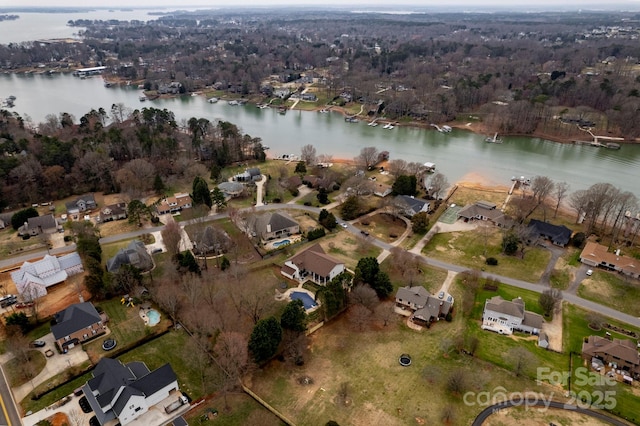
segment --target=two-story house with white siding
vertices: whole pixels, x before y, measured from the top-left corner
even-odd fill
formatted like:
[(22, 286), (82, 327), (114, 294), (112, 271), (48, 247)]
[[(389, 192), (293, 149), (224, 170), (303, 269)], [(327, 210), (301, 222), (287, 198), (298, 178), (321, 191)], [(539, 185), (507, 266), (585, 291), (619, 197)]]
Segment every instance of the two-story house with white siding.
[(516, 331), (538, 335), (543, 325), (543, 319), (541, 315), (525, 310), (525, 306), (524, 302), (520, 297), (516, 298), (511, 301), (505, 300), (498, 296), (486, 300), (482, 320), (482, 329), (488, 330), (509, 335)]
[(281, 274), (290, 279), (302, 282), (309, 280), (319, 285), (326, 285), (334, 278), (341, 273), (345, 271), (345, 265), (325, 253), (320, 244), (315, 244), (306, 250), (297, 254), (291, 258), (287, 260), (281, 269)]
[(104, 357), (100, 360), (93, 372), (93, 377), (82, 388), (83, 392), (95, 414), (100, 425), (115, 424), (126, 425), (141, 417), (156, 405), (164, 401), (178, 400), (182, 395), (179, 390), (176, 374), (168, 363), (151, 372), (143, 362), (130, 362), (124, 365), (121, 361)]

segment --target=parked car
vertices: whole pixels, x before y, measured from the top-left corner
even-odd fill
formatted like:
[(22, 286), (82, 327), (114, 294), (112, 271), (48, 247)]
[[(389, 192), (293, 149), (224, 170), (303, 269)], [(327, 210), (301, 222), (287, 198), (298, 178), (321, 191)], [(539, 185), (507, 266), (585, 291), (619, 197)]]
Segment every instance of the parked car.
[(438, 294), (438, 298), (440, 299), (443, 299), (445, 294), (444, 291), (442, 291)]
[(46, 344), (47, 343), (41, 340), (36, 340), (31, 343), (31, 346), (37, 348), (41, 348), (45, 346)]
[(592, 276), (593, 272), (593, 270), (589, 269), (588, 271), (587, 269), (586, 275), (588, 276)]

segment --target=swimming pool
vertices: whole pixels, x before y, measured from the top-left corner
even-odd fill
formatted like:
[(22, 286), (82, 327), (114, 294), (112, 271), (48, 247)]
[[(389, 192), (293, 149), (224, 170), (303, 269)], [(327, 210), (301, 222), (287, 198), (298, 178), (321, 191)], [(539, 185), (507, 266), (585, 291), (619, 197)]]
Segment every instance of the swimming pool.
[(150, 326), (154, 326), (160, 322), (160, 314), (157, 310), (153, 309), (150, 309), (147, 313), (148, 321), (149, 319), (148, 325)]
[(294, 291), (290, 293), (290, 298), (293, 300), (301, 300), (303, 303), (305, 310), (308, 310), (314, 308), (318, 306), (314, 299), (309, 295), (307, 293)]
[(285, 239), (278, 242), (273, 243), (273, 247), (275, 248), (279, 248), (281, 246), (287, 245), (291, 243), (292, 242), (288, 239)]

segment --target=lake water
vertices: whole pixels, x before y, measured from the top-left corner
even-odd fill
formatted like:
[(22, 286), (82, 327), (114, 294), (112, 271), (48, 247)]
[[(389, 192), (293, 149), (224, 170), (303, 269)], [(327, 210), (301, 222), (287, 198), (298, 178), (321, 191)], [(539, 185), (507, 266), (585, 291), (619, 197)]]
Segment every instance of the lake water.
[(336, 158), (355, 158), (363, 147), (371, 146), (390, 152), (390, 157), (423, 163), (430, 161), (453, 182), (463, 179), (472, 181), (478, 174), (489, 183), (507, 185), (512, 176), (546, 175), (557, 181), (565, 181), (571, 185), (571, 190), (583, 189), (597, 182), (607, 182), (640, 196), (640, 145), (625, 145), (619, 150), (556, 143), (535, 138), (521, 137), (505, 137), (502, 144), (484, 143), (484, 136), (457, 129), (447, 135), (431, 129), (397, 127), (391, 130), (367, 126), (365, 122), (346, 123), (341, 115), (336, 113), (322, 114), (315, 112), (289, 111), (285, 116), (272, 109), (259, 109), (252, 105), (230, 106), (224, 100), (210, 105), (203, 96), (188, 96), (139, 102), (140, 91), (131, 86), (105, 88), (101, 77), (82, 79), (68, 75), (0, 75), (0, 99), (12, 95), (16, 96), (14, 111), (35, 124), (43, 122), (47, 114), (71, 113), (77, 120), (92, 109), (104, 108), (108, 112), (112, 104), (121, 102), (132, 109), (147, 107), (166, 108), (174, 112), (179, 124), (183, 125), (192, 117), (230, 121), (252, 136), (262, 138), (263, 144), (270, 147), (268, 154), (273, 157), (283, 154), (300, 154), (300, 148), (307, 144), (313, 145), (319, 154), (328, 154)]
[(136, 20), (145, 21), (157, 19), (157, 15), (149, 15), (148, 12), (157, 12), (163, 9), (153, 8), (155, 9), (137, 9), (129, 11), (123, 11), (115, 9), (111, 12), (107, 10), (98, 10), (86, 12), (66, 13), (41, 13), (7, 12), (9, 14), (21, 16), (18, 20), (0, 22), (0, 44), (17, 43), (42, 39), (65, 38), (77, 38), (77, 32), (83, 28), (66, 26), (69, 20), (85, 19), (98, 20), (116, 19), (125, 21)]

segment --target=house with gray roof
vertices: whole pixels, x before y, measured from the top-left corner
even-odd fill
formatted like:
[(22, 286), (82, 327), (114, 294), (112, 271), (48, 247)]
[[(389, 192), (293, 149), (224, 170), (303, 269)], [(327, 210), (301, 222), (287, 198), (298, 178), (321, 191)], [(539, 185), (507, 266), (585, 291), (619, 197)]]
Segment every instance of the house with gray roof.
[(76, 346), (106, 333), (106, 329), (103, 323), (103, 319), (91, 302), (84, 302), (82, 303), (74, 304), (57, 313), (53, 317), (55, 324), (50, 327), (55, 343), (62, 352), (66, 352)]
[(242, 173), (238, 174), (233, 177), (233, 180), (239, 182), (256, 182), (262, 180), (260, 168), (249, 168)]
[[(181, 395), (178, 385), (177, 376), (169, 364), (165, 364), (152, 372), (143, 362), (136, 361), (125, 364), (118, 360), (104, 357), (98, 363), (92, 373), (93, 377), (83, 386), (82, 390), (100, 425), (113, 424), (117, 423), (124, 426), (137, 419), (143, 420), (143, 416), (152, 408), (169, 398), (177, 400)], [(163, 419), (161, 424), (168, 423), (171, 419)], [(164, 414), (164, 409), (160, 408), (159, 412)]]
[(127, 264), (142, 270), (149, 270), (153, 265), (151, 256), (146, 249), (143, 242), (134, 239), (127, 247), (119, 250), (112, 258), (108, 259), (106, 265), (107, 271), (113, 273), (117, 272), (122, 265)]
[(319, 243), (317, 243), (306, 250), (299, 253), (287, 260), (281, 269), (281, 274), (287, 278), (301, 282), (309, 280), (319, 285), (325, 285), (338, 275), (345, 271), (345, 265), (325, 253)]
[(270, 212), (257, 216), (253, 216), (248, 219), (247, 228), (251, 234), (251, 235), (259, 238), (263, 241), (267, 241), (300, 233), (300, 228), (298, 223), (287, 214), (283, 212)]
[(77, 215), (80, 213), (96, 208), (97, 205), (95, 199), (94, 194), (85, 194), (72, 201), (66, 203), (67, 214), (72, 215)]
[(547, 239), (557, 246), (564, 247), (569, 243), (573, 232), (572, 230), (563, 225), (555, 225), (548, 222), (540, 221), (532, 218), (529, 223), (528, 228), (533, 238), (542, 238)]
[(510, 335), (515, 331), (538, 335), (542, 329), (543, 319), (541, 315), (525, 310), (525, 303), (520, 297), (516, 298), (511, 301), (505, 300), (500, 296), (496, 296), (486, 300), (482, 320), (482, 329), (493, 331), (502, 334)]
[(411, 287), (407, 286), (398, 289), (395, 299), (396, 306), (405, 310), (409, 310), (413, 312), (410, 318), (416, 324), (428, 327), (435, 321), (445, 317), (451, 312), (453, 305), (453, 298), (449, 297), (447, 300), (441, 299), (432, 295), (422, 286), (415, 286)]
[(69, 277), (84, 271), (81, 259), (77, 252), (74, 252), (58, 257), (50, 255), (45, 255), (43, 259), (33, 262), (24, 262), (22, 266), (17, 270), (11, 273), (11, 277), (16, 286), (17, 290), (25, 301), (31, 301), (47, 294), (47, 288), (63, 282)]
[(46, 215), (28, 218), (26, 222), (18, 229), (18, 233), (20, 236), (27, 235), (34, 236), (42, 234), (50, 234), (58, 231), (58, 224), (53, 214)]
[(108, 205), (101, 209), (98, 219), (102, 223), (117, 220), (127, 219), (127, 207), (126, 203), (115, 203), (117, 204)]
[(502, 211), (497, 208), (496, 204), (486, 201), (481, 200), (460, 209), (457, 214), (458, 219), (462, 219), (466, 222), (469, 222), (477, 220), (488, 221), (499, 227), (509, 228), (514, 223), (511, 219), (504, 215)]
[(239, 196), (243, 193), (245, 189), (244, 185), (238, 182), (223, 182), (218, 185), (219, 190), (226, 196), (224, 197), (234, 198)]
[(405, 216), (411, 217), (418, 213), (423, 212), (429, 213), (430, 209), (430, 202), (425, 200), (418, 199), (412, 196), (404, 195), (399, 195), (395, 197), (393, 202), (395, 207), (399, 209)]

